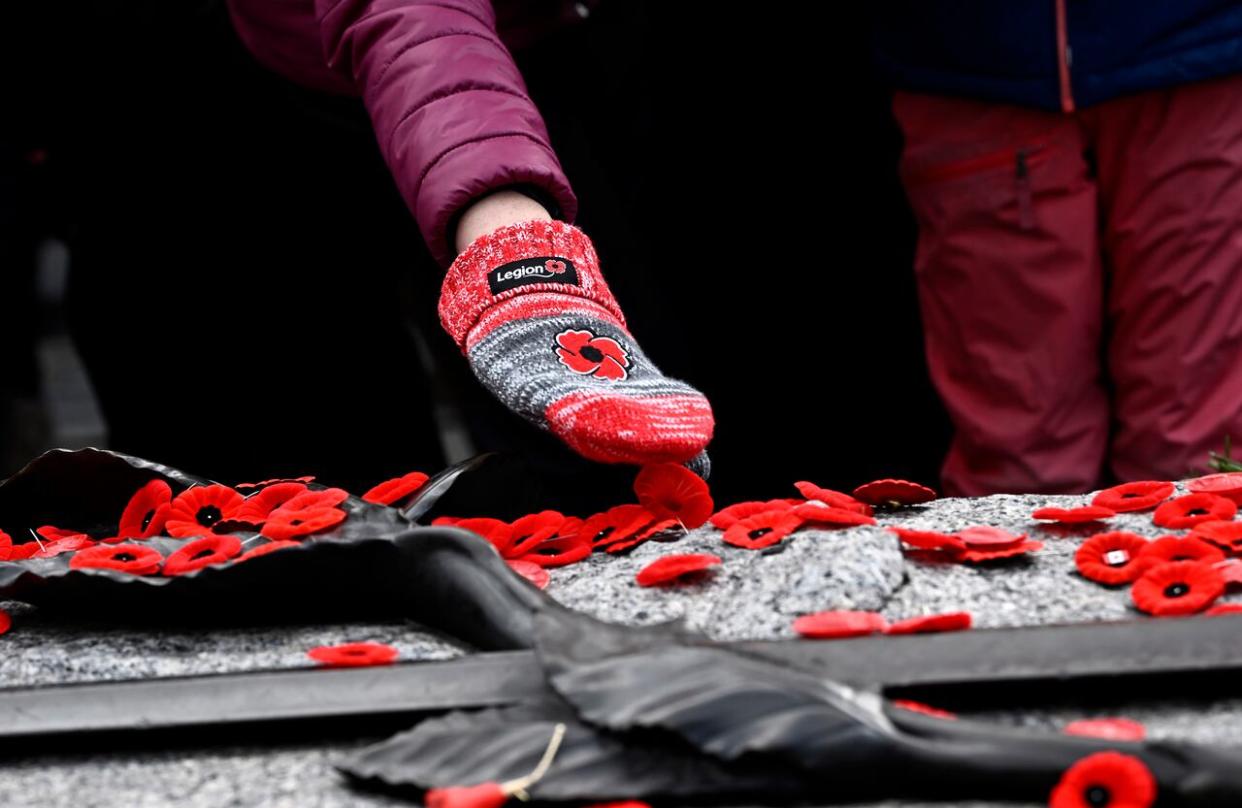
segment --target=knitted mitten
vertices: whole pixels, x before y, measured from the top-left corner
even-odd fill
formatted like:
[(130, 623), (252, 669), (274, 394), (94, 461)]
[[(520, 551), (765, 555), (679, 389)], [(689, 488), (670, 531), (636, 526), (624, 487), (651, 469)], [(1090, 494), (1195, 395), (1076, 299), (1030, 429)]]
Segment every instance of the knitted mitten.
[(601, 462), (638, 464), (693, 461), (686, 464), (705, 477), (709, 466), (704, 449), (713, 435), (714, 419), (706, 397), (685, 383), (664, 376), (640, 348), (626, 328), (624, 317), (601, 274), (593, 244), (581, 230), (564, 222), (533, 220), (501, 228), (476, 239), (452, 264), (443, 283), (439, 306), (440, 321), (467, 357), (478, 380), (505, 405), (541, 428), (550, 430), (582, 456)]

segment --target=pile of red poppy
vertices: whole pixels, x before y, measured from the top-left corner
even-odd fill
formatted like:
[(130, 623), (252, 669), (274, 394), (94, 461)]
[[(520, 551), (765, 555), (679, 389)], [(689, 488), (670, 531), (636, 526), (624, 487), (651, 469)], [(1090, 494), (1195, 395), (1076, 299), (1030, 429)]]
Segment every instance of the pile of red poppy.
[(1079, 547), (1074, 560), (1081, 576), (1106, 586), (1131, 585), (1131, 598), (1138, 609), (1156, 617), (1234, 611), (1229, 607), (1208, 608), (1223, 595), (1230, 584), (1242, 584), (1242, 523), (1233, 521), (1242, 497), (1242, 474), (1220, 474), (1189, 481), (1190, 494), (1174, 498), (1175, 488), (1172, 482), (1146, 481), (1127, 483), (1102, 491), (1093, 498), (1093, 505), (1106, 507), (1117, 513), (1151, 511), (1153, 523), (1158, 527), (1189, 532), (1162, 536), (1153, 540), (1125, 531), (1108, 531), (1091, 536)]
[[(178, 576), (219, 564), (242, 561), (297, 545), (302, 539), (334, 529), (349, 517), (343, 506), (350, 494), (341, 488), (311, 487), (312, 477), (237, 484), (234, 488), (220, 484), (194, 485), (174, 496), (171, 485), (161, 479), (152, 479), (133, 494), (119, 516), (115, 526), (104, 533), (47, 525), (31, 530), (32, 540), (16, 544), (10, 535), (0, 530), (0, 561), (50, 558), (69, 553), (69, 569), (102, 569), (138, 576)], [(429, 479), (424, 473), (414, 472), (381, 484), (367, 492), (362, 499), (373, 504), (391, 505), (411, 495)], [(167, 555), (149, 541), (154, 538), (182, 539), (183, 543)], [(243, 541), (237, 533), (254, 533), (253, 537)], [(247, 550), (245, 545), (258, 540), (264, 542)]]

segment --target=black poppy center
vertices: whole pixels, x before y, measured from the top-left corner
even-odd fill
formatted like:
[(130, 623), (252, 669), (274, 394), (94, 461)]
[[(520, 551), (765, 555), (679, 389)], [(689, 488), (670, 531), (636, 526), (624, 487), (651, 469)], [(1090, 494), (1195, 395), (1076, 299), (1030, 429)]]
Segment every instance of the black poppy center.
[(1164, 596), (1168, 598), (1179, 598), (1184, 596), (1189, 593), (1190, 588), (1187, 584), (1179, 582), (1172, 584), (1165, 588), (1164, 592)]
[(222, 514), (218, 507), (211, 504), (200, 509), (196, 515), (196, 521), (200, 524), (206, 526), (211, 526), (222, 518)]
[(294, 519), (290, 521), (290, 526), (301, 526), (305, 521), (301, 519)]
[(594, 543), (601, 541), (611, 535), (615, 530), (615, 526), (607, 526), (596, 534), (592, 541)]
[(192, 556), (190, 560), (198, 560), (209, 557), (214, 554), (213, 550), (205, 548), (201, 550)]
[(1204, 508), (1195, 508), (1187, 512), (1186, 516), (1194, 516), (1207, 515), (1211, 512)]
[(1085, 790), (1084, 795), (1087, 804), (1096, 808), (1104, 808), (1111, 803), (1111, 791), (1106, 787), (1098, 785), (1092, 785)]
[(1136, 498), (1140, 496), (1140, 494), (1133, 492), (1128, 492), (1121, 494), (1122, 498)]
[(113, 556), (114, 560), (121, 562), (128, 562), (136, 560), (136, 557), (130, 553), (126, 552), (122, 552), (117, 554)]
[(579, 350), (580, 355), (590, 361), (595, 362), (602, 362), (605, 357), (601, 351), (593, 346), (589, 345), (584, 345)]
[(156, 511), (152, 509), (145, 514), (141, 523), (141, 527), (144, 532), (148, 527), (153, 519)]
[(773, 528), (769, 527), (763, 527), (752, 531), (748, 535), (750, 539), (758, 539), (773, 531)]

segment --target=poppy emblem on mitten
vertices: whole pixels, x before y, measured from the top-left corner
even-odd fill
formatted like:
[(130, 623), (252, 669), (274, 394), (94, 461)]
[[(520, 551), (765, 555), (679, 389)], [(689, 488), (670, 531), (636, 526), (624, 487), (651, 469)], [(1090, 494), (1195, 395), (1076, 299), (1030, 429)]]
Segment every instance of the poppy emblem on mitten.
[(568, 330), (557, 334), (555, 350), (561, 363), (575, 373), (613, 381), (626, 380), (631, 362), (626, 351), (618, 342), (608, 337), (598, 336), (587, 330)]

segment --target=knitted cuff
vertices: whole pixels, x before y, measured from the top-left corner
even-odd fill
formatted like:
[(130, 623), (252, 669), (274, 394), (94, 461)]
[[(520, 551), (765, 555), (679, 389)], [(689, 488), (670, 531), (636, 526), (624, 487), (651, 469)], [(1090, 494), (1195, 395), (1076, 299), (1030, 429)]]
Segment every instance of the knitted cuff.
[(600, 272), (596, 252), (589, 238), (579, 228), (561, 221), (532, 220), (500, 228), (475, 239), (449, 267), (442, 286), (438, 309), (441, 325), (464, 352), (467, 336), (486, 310), (501, 301), (532, 292), (548, 292), (575, 296), (602, 306), (625, 327), (624, 316)]

